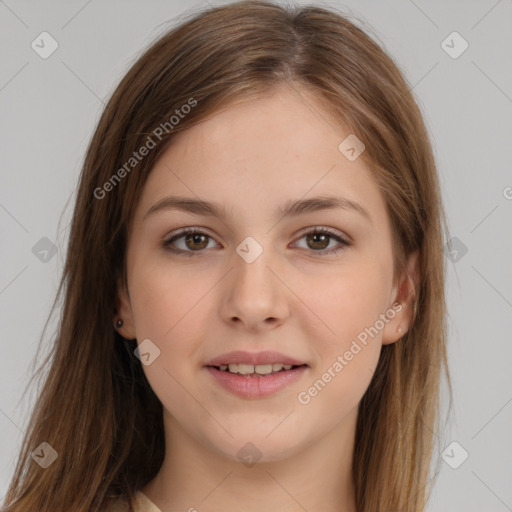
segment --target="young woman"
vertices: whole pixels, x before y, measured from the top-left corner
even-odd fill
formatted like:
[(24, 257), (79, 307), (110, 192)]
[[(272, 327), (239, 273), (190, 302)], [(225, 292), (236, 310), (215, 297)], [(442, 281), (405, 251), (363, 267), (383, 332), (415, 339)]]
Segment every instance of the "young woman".
[(451, 394), (446, 357), (443, 238), (447, 231), (435, 162), (422, 115), (398, 67), (371, 38), (339, 12), (313, 6), (289, 8), (253, 0), (199, 12), (160, 38), (137, 60), (116, 89), (99, 122), (88, 149), (80, 180), (65, 268), (59, 292), (64, 294), (62, 314), (51, 357), (39, 367), (48, 370), (2, 511), (230, 511), (423, 512), (433, 483), (428, 471), (438, 436), (440, 379), (444, 367)]

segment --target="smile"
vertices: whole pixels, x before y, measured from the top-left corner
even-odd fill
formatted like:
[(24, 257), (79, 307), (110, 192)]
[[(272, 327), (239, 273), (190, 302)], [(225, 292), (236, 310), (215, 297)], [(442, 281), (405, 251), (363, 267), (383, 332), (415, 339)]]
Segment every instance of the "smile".
[[(241, 398), (260, 398), (274, 394), (295, 383), (302, 377), (309, 368), (308, 365), (303, 364), (299, 366), (287, 365), (278, 363), (263, 365), (248, 365), (238, 364), (222, 365), (222, 367), (210, 366), (206, 366), (205, 369), (212, 376), (215, 383), (225, 390)], [(274, 371), (274, 365), (279, 369)], [(237, 371), (232, 371), (230, 367)], [(262, 371), (268, 373), (259, 373)]]
[(261, 375), (272, 375), (279, 372), (297, 368), (297, 366), (282, 363), (262, 364), (258, 365), (246, 364), (240, 364), (232, 363), (218, 366), (217, 369), (235, 374), (248, 375), (252, 376)]

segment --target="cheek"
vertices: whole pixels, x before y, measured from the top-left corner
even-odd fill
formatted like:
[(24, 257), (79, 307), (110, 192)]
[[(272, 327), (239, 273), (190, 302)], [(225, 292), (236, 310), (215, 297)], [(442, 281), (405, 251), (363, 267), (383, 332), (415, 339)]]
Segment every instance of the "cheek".
[[(345, 273), (329, 283), (322, 292), (318, 289), (308, 295), (311, 304), (316, 304), (317, 308), (303, 319), (302, 329), (309, 330), (309, 337), (316, 354), (316, 363), (312, 369), (311, 378), (305, 385), (297, 399), (308, 414), (329, 418), (329, 425), (340, 421), (358, 404), (366, 391), (371, 380), (378, 362), (381, 350), (382, 330), (374, 330), (385, 303), (386, 283), (377, 269), (373, 267)], [(311, 327), (317, 316), (322, 320)]]
[[(206, 314), (204, 308), (205, 302), (201, 301), (213, 285), (206, 280), (192, 280), (169, 266), (148, 265), (132, 276), (133, 282), (133, 310), (138, 341), (148, 338), (157, 346), (160, 352), (157, 358), (149, 365), (144, 365), (143, 369), (150, 385), (159, 399), (169, 411), (190, 410), (190, 394), (190, 383), (194, 381), (194, 373), (199, 362), (201, 344), (205, 338), (204, 324), (200, 319)], [(194, 413), (200, 414), (201, 410)]]
[(132, 284), (131, 291), (133, 298), (132, 303), (137, 333), (148, 338), (153, 337), (165, 344), (176, 338), (176, 331), (187, 332), (198, 323), (193, 321), (197, 316), (201, 300), (213, 285), (214, 280), (210, 283), (208, 278), (192, 278), (190, 272), (180, 272), (178, 267), (168, 262), (164, 264), (141, 264), (132, 277)]
[(367, 328), (375, 324), (380, 314), (385, 312), (386, 300), (389, 290), (389, 280), (383, 268), (370, 259), (365, 265), (359, 260), (357, 265), (348, 265), (327, 275), (301, 279), (297, 295), (303, 299), (308, 308), (301, 308), (306, 314), (303, 321), (303, 329), (311, 331), (313, 325), (316, 335), (311, 339), (321, 339), (327, 347), (334, 349), (342, 349), (350, 345), (350, 341)]
[[(312, 406), (311, 413), (316, 407), (321, 414), (334, 414), (335, 418), (340, 419), (360, 401), (370, 382), (378, 362), (382, 346), (381, 342), (383, 325), (379, 320), (381, 314), (385, 312), (386, 300), (389, 289), (388, 277), (383, 266), (370, 259), (365, 266), (359, 259), (359, 264), (345, 268), (327, 278), (304, 283), (301, 293), (311, 308), (302, 320), (302, 329), (307, 332), (315, 352), (317, 364), (313, 367), (312, 377), (303, 391), (301, 404), (310, 401)], [(332, 404), (337, 404), (335, 411), (332, 410)]]
[(189, 278), (185, 279), (183, 273), (179, 274), (176, 270), (155, 265), (141, 266), (132, 276), (132, 285), (130, 291), (132, 295), (132, 304), (138, 343), (146, 339), (151, 340), (157, 348), (158, 355), (151, 364), (142, 367), (152, 388), (161, 402), (167, 406), (181, 407), (189, 397), (182, 386), (193, 381), (193, 372), (200, 353), (198, 349), (204, 337), (204, 332), (199, 332), (200, 326), (205, 323), (197, 320), (203, 315), (201, 299), (212, 286), (205, 281), (194, 282), (193, 287)]

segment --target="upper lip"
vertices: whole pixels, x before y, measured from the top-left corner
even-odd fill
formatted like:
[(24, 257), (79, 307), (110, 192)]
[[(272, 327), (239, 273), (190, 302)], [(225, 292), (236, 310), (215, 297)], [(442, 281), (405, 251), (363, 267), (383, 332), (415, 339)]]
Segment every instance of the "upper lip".
[(244, 351), (233, 351), (221, 355), (207, 362), (204, 366), (217, 366), (231, 364), (242, 364), (259, 365), (276, 363), (280, 363), (288, 365), (299, 366), (307, 363), (305, 363), (296, 359), (275, 351), (248, 352)]

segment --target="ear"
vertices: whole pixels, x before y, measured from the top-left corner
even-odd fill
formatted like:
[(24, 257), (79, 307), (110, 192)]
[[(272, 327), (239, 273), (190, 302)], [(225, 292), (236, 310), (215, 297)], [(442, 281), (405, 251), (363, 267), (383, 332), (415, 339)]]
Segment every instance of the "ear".
[[(388, 310), (395, 310), (395, 316), (386, 324), (383, 332), (382, 345), (392, 344), (402, 338), (410, 328), (413, 318), (415, 303), (417, 299), (417, 293), (420, 273), (419, 268), (419, 251), (415, 251), (409, 255), (405, 272), (401, 277), (397, 294), (396, 286), (393, 291), (395, 298), (388, 306)], [(396, 332), (400, 326), (402, 332)], [(388, 318), (391, 318), (391, 314), (387, 313)], [(395, 303), (400, 303), (400, 307)]]
[(134, 320), (128, 291), (121, 277), (117, 282), (117, 288), (118, 292), (117, 297), (117, 314), (114, 320), (114, 325), (116, 320), (121, 319), (123, 323), (122, 327), (116, 329), (125, 339), (136, 339)]

